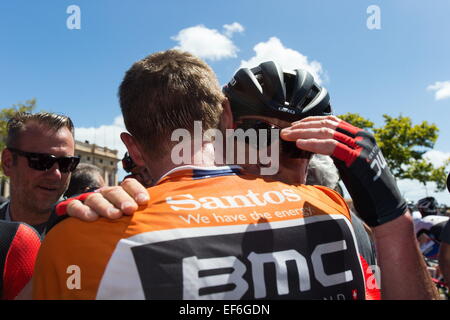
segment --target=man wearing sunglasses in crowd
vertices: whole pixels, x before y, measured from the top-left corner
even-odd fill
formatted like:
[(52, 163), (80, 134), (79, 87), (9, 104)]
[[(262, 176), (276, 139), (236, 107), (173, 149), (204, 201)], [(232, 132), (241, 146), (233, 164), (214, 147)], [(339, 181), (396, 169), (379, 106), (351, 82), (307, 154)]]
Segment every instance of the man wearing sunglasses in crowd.
[(67, 188), (70, 180), (70, 174), (76, 167), (81, 159), (74, 155), (74, 127), (72, 121), (68, 117), (51, 113), (41, 112), (36, 114), (24, 113), (18, 113), (8, 121), (6, 147), (2, 153), (2, 166), (4, 174), (10, 178), (10, 201), (1, 208), (0, 219), (11, 221), (25, 222), (33, 227), (41, 234), (45, 233), (46, 225), (54, 205), (61, 197)]
[(18, 113), (8, 121), (7, 128), (6, 148), (2, 151), (2, 168), (5, 175), (9, 177), (10, 183), (10, 200), (1, 205), (0, 212), (0, 299), (14, 299), (28, 282), (33, 272), (34, 264), (40, 244), (40, 236), (45, 232), (48, 219), (54, 205), (61, 197), (68, 185), (70, 178), (70, 172), (74, 170), (79, 162), (79, 158), (74, 156), (74, 149), (73, 126), (72, 121), (67, 117), (50, 113), (41, 112), (36, 114), (24, 113)]
[[(196, 233), (189, 232), (181, 222), (191, 220), (183, 210), (194, 210), (202, 202), (209, 206), (213, 205), (210, 198), (197, 202), (191, 196), (177, 193), (190, 190), (182, 185), (204, 185), (205, 192), (215, 184), (207, 185), (209, 181), (221, 184), (219, 189), (211, 189), (215, 196), (228, 194), (235, 189), (247, 193), (247, 206), (266, 206), (249, 188), (267, 186), (260, 178), (244, 174), (241, 180), (239, 170), (232, 168), (175, 168), (157, 182), (152, 194), (155, 198), (144, 211), (138, 211), (131, 221), (127, 216), (114, 223), (102, 220), (92, 224), (84, 224), (72, 219), (55, 227), (49, 235), (38, 260), (34, 285), (34, 298), (166, 298), (222, 297), (226, 298), (291, 297), (317, 298), (339, 293), (350, 299), (364, 298), (366, 287), (355, 251), (354, 236), (346, 221), (350, 216), (343, 199), (329, 189), (298, 185), (300, 198), (290, 190), (283, 189), (284, 195), (277, 200), (267, 196), (271, 202), (304, 200), (301, 220), (283, 217), (284, 222), (272, 221), (268, 230), (267, 218), (261, 218), (258, 225), (249, 224), (241, 239), (238, 231), (230, 227), (222, 229), (196, 228), (197, 232), (211, 236), (204, 240)], [(135, 137), (123, 133), (122, 138), (136, 163), (149, 169), (153, 177), (160, 177), (171, 165), (167, 160), (154, 162), (148, 148), (157, 141), (141, 135), (156, 128), (167, 130), (159, 121), (173, 122), (175, 117), (172, 99), (175, 91), (182, 102), (199, 100), (201, 105), (221, 109), (219, 126), (227, 128), (246, 125), (238, 121), (257, 120), (250, 127), (265, 125), (284, 128), (281, 133), (283, 140), (292, 142), (284, 147), (284, 152), (294, 144), (303, 151), (293, 159), (286, 159), (284, 165), (297, 169), (297, 175), (284, 177), (294, 185), (304, 183), (310, 153), (319, 153), (332, 156), (355, 203), (356, 209), (373, 229), (379, 257), (384, 299), (428, 299), (438, 297), (414, 240), (411, 218), (389, 171), (382, 162), (372, 162), (383, 160), (374, 140), (369, 134), (332, 116), (318, 117), (314, 110), (314, 100), (322, 94), (307, 75), (297, 75), (299, 81), (292, 83), (299, 92), (289, 97), (276, 95), (281, 92), (296, 91), (275, 83), (263, 98), (270, 100), (283, 99), (282, 103), (266, 114), (260, 112), (233, 116), (227, 100), (218, 93), (215, 77), (207, 65), (188, 54), (170, 50), (152, 55), (134, 64), (125, 77), (120, 90), (121, 105), (127, 128)], [(289, 252), (296, 264), (301, 288), (285, 287), (281, 278), (288, 280), (282, 261), (277, 273), (276, 287), (265, 288), (263, 272), (257, 267), (262, 263), (286, 258)], [(232, 267), (229, 282), (219, 282), (223, 285), (235, 284), (234, 289), (223, 288), (201, 293), (200, 270), (209, 270), (210, 259)], [(76, 291), (65, 290), (67, 254), (71, 262), (81, 266), (86, 278), (83, 289)], [(318, 245), (312, 254), (314, 274), (307, 270), (303, 255), (314, 248), (313, 242), (336, 237), (331, 230), (338, 225), (345, 240)], [(348, 254), (344, 260), (338, 259), (324, 269), (322, 255), (341, 252)], [(300, 121), (292, 121), (293, 109), (304, 102), (311, 107), (299, 109), (306, 118)], [(215, 161), (206, 142), (202, 165)], [(170, 80), (181, 73), (186, 85), (181, 88)], [(189, 105), (206, 118), (213, 116), (194, 103)], [(69, 209), (86, 209), (82, 203), (74, 201), (66, 205)], [(296, 249), (265, 254), (273, 246)], [(263, 91), (256, 76), (249, 75), (256, 90)], [(313, 230), (319, 221), (331, 221), (324, 224), (329, 229)], [(151, 95), (151, 103), (142, 105), (140, 96)], [(103, 200), (93, 208), (107, 209), (109, 205)], [(337, 291), (327, 289), (333, 283), (344, 285)], [(288, 186), (272, 180), (269, 184), (274, 188)], [(227, 240), (217, 242), (214, 238), (217, 231)], [(212, 84), (204, 91), (197, 91), (198, 85)], [(248, 257), (254, 269), (248, 271), (249, 265), (241, 263)], [(230, 257), (213, 259), (210, 254), (218, 250), (215, 254)], [(341, 265), (345, 261), (346, 272), (336, 273)], [(195, 246), (204, 247), (206, 255), (196, 251)], [(335, 214), (336, 224), (325, 216), (329, 214)], [(205, 227), (212, 216), (198, 222)], [(182, 256), (182, 284), (178, 276)], [(101, 237), (91, 242), (89, 233)], [(176, 224), (180, 229), (174, 233), (169, 232)], [(205, 275), (205, 281), (220, 278)], [(135, 102), (143, 109), (136, 113)], [(301, 238), (288, 242), (295, 234)], [(214, 282), (202, 282), (206, 288)], [(229, 85), (238, 83), (236, 76)], [(229, 92), (225, 92), (230, 100), (234, 99)], [(239, 219), (249, 220), (251, 215), (245, 216)], [(234, 250), (243, 249), (243, 256)], [(73, 245), (82, 250), (75, 253)], [(293, 206), (290, 215), (297, 214)], [(298, 230), (292, 235), (290, 227)], [(149, 113), (149, 107), (158, 109)], [(163, 94), (170, 87), (170, 94)], [(260, 67), (270, 69), (269, 64)], [(175, 211), (169, 214), (169, 206)], [(75, 239), (75, 235), (87, 238)], [(256, 168), (246, 166), (248, 171)]]
[[(74, 155), (74, 127), (71, 119), (63, 115), (45, 112), (33, 113), (18, 113), (9, 120), (7, 126), (6, 148), (2, 152), (2, 168), (5, 175), (9, 177), (10, 185), (10, 199), (1, 205), (0, 210), (0, 299), (13, 299), (29, 280), (32, 274), (35, 260), (40, 244), (40, 237), (43, 237), (47, 229), (47, 223), (55, 203), (61, 199), (69, 184), (71, 173), (78, 165), (80, 158)], [(104, 194), (104, 198), (114, 203), (114, 197), (111, 192), (119, 187), (110, 187)], [(120, 199), (135, 201), (121, 190), (124, 195)], [(130, 206), (136, 210), (137, 205)]]

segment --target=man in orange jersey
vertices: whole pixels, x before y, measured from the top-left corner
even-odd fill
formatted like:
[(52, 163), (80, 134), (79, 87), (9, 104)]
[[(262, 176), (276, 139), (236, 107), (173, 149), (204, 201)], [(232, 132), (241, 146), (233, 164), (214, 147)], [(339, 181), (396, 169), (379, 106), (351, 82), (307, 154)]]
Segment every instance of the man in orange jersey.
[[(127, 73), (120, 87), (121, 106), (127, 130), (132, 134), (121, 134), (136, 165), (145, 166), (157, 181), (149, 190), (152, 197), (148, 205), (134, 214), (117, 220), (100, 220), (90, 223), (67, 218), (49, 232), (41, 250), (35, 272), (34, 299), (232, 299), (293, 298), (308, 299), (363, 299), (366, 295), (366, 287), (347, 208), (342, 198), (330, 189), (300, 185), (294, 186), (244, 173), (234, 166), (217, 167), (212, 141), (203, 140), (190, 156), (193, 166), (179, 166), (173, 162), (172, 151), (176, 144), (170, 141), (171, 133), (180, 128), (193, 132), (195, 120), (202, 120), (202, 130), (233, 128), (233, 116), (211, 69), (203, 62), (189, 54), (171, 50), (154, 54), (134, 64)], [(435, 293), (423, 265), (415, 261), (421, 255), (408, 236), (411, 223), (402, 200), (391, 194), (386, 203), (395, 203), (395, 207), (372, 208), (365, 218), (374, 226), (383, 279), (394, 283), (386, 283), (386, 298), (434, 298)], [(351, 152), (338, 143), (355, 143), (339, 134), (336, 139), (328, 135), (338, 129), (347, 137), (361, 135), (358, 130), (333, 117), (309, 118), (283, 132), (284, 139), (294, 141), (305, 150), (333, 155), (351, 168), (361, 168), (360, 153)], [(382, 186), (362, 180), (367, 184), (360, 192), (374, 187), (374, 192), (383, 193)], [(317, 133), (318, 121), (331, 131)], [(372, 174), (390, 182), (385, 172), (376, 172)], [(304, 156), (299, 164), (305, 171), (309, 160)], [(298, 139), (317, 139), (303, 144)], [(359, 181), (351, 175), (347, 181)], [(409, 264), (402, 266), (399, 261)]]

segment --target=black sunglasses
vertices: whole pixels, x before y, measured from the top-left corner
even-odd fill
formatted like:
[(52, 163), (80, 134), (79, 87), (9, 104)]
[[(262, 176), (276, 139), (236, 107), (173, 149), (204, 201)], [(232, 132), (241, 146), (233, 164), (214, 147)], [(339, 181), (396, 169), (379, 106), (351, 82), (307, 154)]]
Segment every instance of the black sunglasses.
[(129, 156), (128, 152), (126, 152), (122, 160), (122, 165), (124, 170), (128, 173), (130, 173), (136, 166), (136, 165), (130, 156)]
[[(295, 158), (310, 159), (314, 153), (304, 150), (298, 148), (295, 142), (290, 141), (286, 141), (280, 138), (280, 152), (285, 154), (290, 158)], [(260, 120), (254, 119), (244, 119), (236, 122), (236, 129), (242, 129), (245, 131), (249, 129), (260, 130), (277, 130), (281, 130), (282, 128), (270, 123)], [(263, 144), (259, 139), (259, 135), (257, 135), (257, 149), (264, 148), (270, 146), (272, 142), (271, 137), (268, 131), (267, 132), (267, 142)]]
[(57, 161), (60, 172), (66, 173), (71, 172), (75, 170), (80, 161), (80, 157), (76, 156), (57, 157), (50, 154), (40, 153), (26, 152), (18, 149), (7, 147), (10, 151), (16, 154), (27, 158), (28, 162), (28, 166), (33, 169), (41, 171), (46, 171), (52, 168)]

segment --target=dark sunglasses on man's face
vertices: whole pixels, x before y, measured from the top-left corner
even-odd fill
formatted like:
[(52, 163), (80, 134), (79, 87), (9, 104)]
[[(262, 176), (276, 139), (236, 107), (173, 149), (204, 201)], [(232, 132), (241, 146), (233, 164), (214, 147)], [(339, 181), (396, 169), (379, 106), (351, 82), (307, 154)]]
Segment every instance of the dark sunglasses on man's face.
[[(280, 152), (287, 155), (290, 158), (295, 158), (310, 159), (314, 153), (304, 150), (300, 149), (297, 147), (295, 142), (287, 141), (280, 138)], [(236, 129), (242, 129), (245, 131), (249, 129), (254, 129), (258, 133), (260, 129), (265, 130), (281, 130), (281, 128), (275, 125), (261, 120), (253, 119), (245, 119), (239, 120), (236, 124)], [(267, 131), (267, 144), (264, 144), (259, 141), (259, 136), (257, 133), (257, 147), (258, 149), (270, 146), (272, 142), (271, 137), (270, 131)]]
[(57, 161), (60, 172), (66, 173), (74, 171), (79, 163), (80, 157), (76, 156), (72, 156), (58, 157), (50, 154), (40, 153), (27, 152), (17, 149), (7, 147), (10, 151), (20, 156), (27, 158), (28, 162), (28, 166), (33, 169), (41, 171), (46, 171), (52, 168)]

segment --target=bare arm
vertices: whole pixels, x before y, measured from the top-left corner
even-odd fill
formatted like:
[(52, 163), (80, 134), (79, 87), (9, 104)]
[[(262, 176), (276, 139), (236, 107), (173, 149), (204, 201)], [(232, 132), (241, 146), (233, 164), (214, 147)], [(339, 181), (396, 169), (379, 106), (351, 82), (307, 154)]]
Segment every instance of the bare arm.
[(374, 228), (374, 234), (377, 251), (378, 262), (381, 270), (381, 287), (382, 299), (412, 299), (416, 300), (435, 299), (439, 299), (438, 293), (427, 270), (423, 257), (418, 247), (414, 233), (411, 214), (407, 213), (394, 220)]

